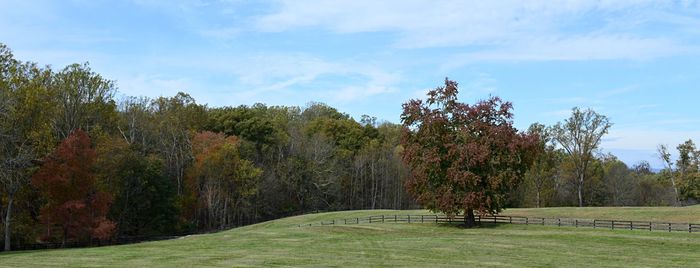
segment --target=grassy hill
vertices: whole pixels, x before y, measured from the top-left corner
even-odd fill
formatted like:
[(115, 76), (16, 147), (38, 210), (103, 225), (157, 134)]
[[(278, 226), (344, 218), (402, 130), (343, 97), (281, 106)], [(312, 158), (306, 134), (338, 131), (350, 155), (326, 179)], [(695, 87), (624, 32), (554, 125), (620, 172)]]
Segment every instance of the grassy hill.
[[(439, 224), (375, 223), (371, 224), (300, 227), (296, 224), (381, 214), (419, 214), (425, 211), (405, 211), (375, 210), (323, 213), (292, 217), (213, 234), (190, 236), (173, 240), (97, 248), (12, 252), (0, 254), (0, 267), (192, 267), (271, 266), (402, 266), (424, 267), (429, 266), (499, 266), (504, 267), (541, 266), (617, 267), (621, 266), (678, 267), (690, 267), (700, 263), (700, 234), (614, 230), (545, 226), (503, 225), (466, 229)], [(700, 206), (683, 208), (586, 208), (516, 209), (508, 210), (505, 214), (550, 217), (603, 218), (700, 222)]]

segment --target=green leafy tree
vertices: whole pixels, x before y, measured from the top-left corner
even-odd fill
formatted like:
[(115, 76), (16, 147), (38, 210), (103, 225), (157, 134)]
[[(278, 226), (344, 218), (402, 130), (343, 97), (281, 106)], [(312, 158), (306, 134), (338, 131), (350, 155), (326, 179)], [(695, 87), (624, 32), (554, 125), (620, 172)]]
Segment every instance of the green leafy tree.
[(659, 158), (661, 159), (665, 166), (664, 174), (669, 175), (666, 177), (670, 178), (672, 188), (674, 192), (674, 200), (673, 204), (676, 206), (680, 205), (680, 199), (679, 186), (678, 182), (677, 175), (673, 168), (673, 163), (671, 159), (671, 155), (666, 145), (661, 144), (657, 148), (657, 153)]
[(557, 123), (551, 130), (556, 141), (567, 153), (573, 165), (576, 178), (578, 201), (580, 207), (584, 206), (584, 196), (583, 198), (584, 185), (589, 167), (594, 159), (593, 153), (599, 146), (602, 138), (608, 131), (612, 124), (606, 116), (601, 115), (590, 109), (583, 111), (576, 107), (572, 109), (572, 115), (562, 123)]
[(527, 186), (531, 187), (535, 195), (535, 205), (539, 208), (548, 200), (553, 193), (553, 188), (557, 171), (557, 167), (562, 160), (561, 153), (552, 145), (553, 139), (551, 134), (545, 126), (538, 123), (533, 123), (528, 129), (527, 133), (538, 137), (539, 142), (536, 147), (533, 164), (529, 169), (525, 176), (525, 181)]
[(55, 89), (57, 94), (58, 112), (55, 117), (54, 122), (55, 131), (59, 140), (65, 139), (69, 135), (75, 130), (79, 128), (89, 132), (99, 129), (101, 131), (105, 130), (110, 131), (116, 126), (117, 118), (116, 102), (113, 99), (116, 89), (114, 82), (106, 79), (97, 73), (91, 70), (88, 63), (83, 64), (73, 64), (66, 67), (62, 70), (54, 75), (52, 87)]
[(430, 210), (443, 212), (452, 215), (465, 211), (465, 226), (475, 226), (474, 210), (484, 213), (497, 213), (503, 209), (507, 200), (507, 194), (522, 181), (524, 174), (533, 161), (531, 154), (538, 142), (537, 136), (520, 133), (512, 126), (512, 105), (495, 97), (469, 105), (457, 101), (458, 83), (445, 79), (445, 86), (428, 91), (427, 100), (411, 100), (403, 105), (403, 111), (401, 118), (404, 128), (403, 134), (404, 160), (411, 170), (411, 174), (406, 184), (409, 192), (415, 196), (418, 202)]
[(114, 198), (108, 217), (118, 224), (116, 232), (119, 235), (152, 235), (173, 233), (179, 225), (178, 220), (178, 211), (176, 205), (176, 191), (174, 182), (163, 175), (162, 161), (155, 155), (142, 155), (138, 149), (138, 144), (130, 145), (120, 138), (112, 138), (106, 137), (98, 140), (97, 150), (98, 154), (96, 166), (98, 171), (99, 180), (109, 191)]
[(10, 251), (12, 230), (11, 226), (16, 194), (26, 188), (29, 184), (29, 180), (37, 159), (48, 153), (53, 143), (53, 137), (51, 133), (51, 120), (50, 116), (54, 110), (52, 92), (50, 88), (51, 80), (51, 69), (40, 68), (32, 63), (23, 63), (14, 59), (10, 50), (4, 45), (0, 43), (0, 171), (0, 187), (6, 197), (7, 203), (4, 209), (4, 249)]
[(700, 153), (692, 140), (688, 140), (677, 146), (679, 156), (676, 163), (680, 179), (681, 190), (680, 193), (680, 198), (686, 201), (691, 200), (696, 200), (700, 199)]

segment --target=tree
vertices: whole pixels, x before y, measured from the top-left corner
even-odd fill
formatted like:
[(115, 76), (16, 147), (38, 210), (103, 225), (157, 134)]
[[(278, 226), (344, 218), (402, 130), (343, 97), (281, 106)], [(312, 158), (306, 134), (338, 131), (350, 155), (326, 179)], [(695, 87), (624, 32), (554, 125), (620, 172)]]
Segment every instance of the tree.
[(679, 205), (679, 194), (677, 182), (675, 173), (673, 170), (673, 164), (670, 157), (671, 157), (670, 153), (668, 150), (667, 146), (662, 144), (657, 147), (658, 156), (662, 161), (665, 165), (665, 167), (669, 175), (674, 193), (674, 205)]
[(203, 209), (200, 213), (204, 226), (211, 228), (218, 224), (222, 228), (231, 223), (238, 214), (247, 198), (255, 194), (262, 171), (254, 166), (249, 160), (241, 159), (238, 149), (238, 139), (234, 136), (225, 137), (223, 133), (203, 132), (197, 134), (193, 140), (193, 152), (195, 156), (195, 161), (193, 165), (188, 171), (188, 178), (190, 186)]
[(590, 109), (582, 111), (577, 107), (572, 109), (572, 115), (562, 123), (557, 123), (551, 130), (557, 143), (562, 146), (570, 158), (574, 166), (574, 170), (577, 180), (577, 189), (579, 206), (583, 208), (583, 190), (586, 179), (587, 172), (593, 158), (593, 153), (598, 147), (603, 136), (608, 133), (608, 129), (612, 126), (607, 116), (601, 115)]
[(700, 151), (697, 150), (693, 141), (690, 139), (677, 146), (677, 148), (679, 155), (676, 165), (678, 169), (680, 181), (679, 180), (680, 188), (680, 197), (684, 202), (691, 201), (696, 201), (700, 196), (700, 181), (698, 180), (700, 176)]
[(408, 191), (416, 197), (418, 202), (430, 210), (443, 212), (449, 215), (454, 215), (461, 212), (465, 212), (465, 225), (469, 227), (476, 225), (474, 210), (483, 213), (496, 213), (504, 209), (507, 193), (521, 182), (524, 174), (532, 162), (530, 151), (534, 150), (537, 143), (537, 136), (520, 133), (512, 126), (512, 104), (495, 97), (469, 105), (457, 101), (458, 86), (456, 82), (445, 79), (445, 86), (429, 91), (427, 101), (411, 100), (403, 105), (403, 112), (401, 116), (403, 131), (404, 161), (412, 172), (406, 183)]
[(117, 115), (116, 110), (116, 104), (113, 98), (116, 88), (113, 81), (107, 80), (98, 74), (92, 71), (88, 64), (73, 64), (66, 67), (54, 75), (54, 82), (52, 86), (56, 89), (59, 111), (56, 115), (54, 127), (59, 140), (64, 139), (76, 129), (80, 128), (91, 133), (96, 128), (108, 129), (116, 126)]
[(177, 227), (178, 212), (175, 200), (176, 195), (175, 182), (163, 175), (162, 161), (155, 155), (144, 155), (139, 152), (138, 144), (130, 145), (121, 138), (104, 137), (97, 139), (97, 156), (96, 166), (99, 182), (106, 187), (109, 192), (114, 198), (108, 216), (117, 223), (116, 235), (155, 235), (172, 233)]
[(151, 108), (154, 113), (155, 130), (153, 148), (164, 158), (166, 174), (170, 179), (175, 179), (177, 186), (178, 197), (183, 193), (184, 187), (183, 181), (185, 176), (186, 169), (190, 166), (193, 160), (191, 139), (192, 135), (202, 128), (206, 121), (206, 107), (197, 104), (194, 98), (184, 92), (179, 92), (176, 96), (169, 98), (161, 97), (152, 101)]
[(625, 206), (634, 205), (633, 200), (636, 187), (638, 186), (634, 176), (632, 176), (631, 171), (625, 163), (619, 160), (613, 154), (608, 154), (603, 157), (602, 161), (603, 175), (603, 180), (607, 188), (605, 193), (607, 201), (605, 205), (620, 206)]
[[(42, 240), (60, 239), (64, 243), (70, 240), (84, 241), (95, 238), (103, 240), (111, 237), (115, 229), (115, 224), (106, 218), (112, 199), (107, 193), (98, 189), (95, 176), (92, 169), (97, 154), (91, 147), (91, 140), (85, 131), (77, 129), (61, 142), (52, 155), (45, 159), (43, 164), (32, 178), (32, 184), (37, 187), (47, 202), (42, 208), (40, 217), (47, 230)], [(53, 228), (57, 228), (61, 232), (56, 232)]]
[(50, 116), (53, 110), (53, 96), (49, 86), (51, 82), (51, 71), (47, 68), (40, 68), (32, 63), (23, 63), (14, 59), (12, 53), (7, 47), (0, 43), (0, 182), (0, 186), (7, 199), (4, 216), (4, 247), (8, 252), (11, 248), (11, 232), (12, 212), (16, 194), (29, 185), (29, 178), (34, 167), (34, 160), (44, 155), (53, 143), (51, 132)]
[(525, 176), (525, 180), (534, 188), (535, 194), (535, 203), (538, 208), (542, 206), (542, 195), (546, 188), (552, 185), (556, 174), (556, 168), (560, 161), (560, 152), (556, 150), (551, 142), (552, 142), (552, 138), (551, 134), (545, 126), (538, 123), (533, 123), (528, 129), (527, 133), (538, 137), (539, 142), (536, 147), (536, 152), (535, 159)]

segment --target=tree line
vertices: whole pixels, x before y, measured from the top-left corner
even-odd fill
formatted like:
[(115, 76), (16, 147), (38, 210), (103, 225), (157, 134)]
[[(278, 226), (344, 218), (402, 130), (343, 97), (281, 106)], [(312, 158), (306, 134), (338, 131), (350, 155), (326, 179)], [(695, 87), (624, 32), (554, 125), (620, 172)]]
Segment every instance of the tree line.
[(405, 193), (402, 181), (407, 171), (401, 161), (400, 125), (382, 122), (365, 115), (359, 122), (324, 103), (311, 103), (305, 107), (269, 106), (262, 104), (233, 107), (206, 107), (185, 93), (160, 98), (128, 97), (117, 99), (115, 83), (94, 72), (88, 64), (74, 64), (59, 70), (15, 59), (8, 47), (0, 46), (0, 169), (0, 205), (5, 248), (25, 243), (82, 241), (120, 236), (169, 234), (221, 228), (310, 211), (415, 207), (415, 202)]
[(599, 140), (611, 125), (607, 118), (589, 109), (583, 110), (576, 108), (572, 112), (572, 116), (563, 122), (549, 127), (536, 123), (531, 125), (527, 132), (540, 136), (539, 155), (524, 176), (523, 182), (512, 192), (510, 205), (517, 207), (586, 206), (676, 206), (697, 204), (700, 197), (700, 173), (698, 168), (700, 164), (700, 153), (691, 139), (677, 146), (679, 158), (674, 162), (666, 145), (659, 145), (657, 156), (667, 166), (659, 171), (654, 171), (647, 161), (641, 161), (629, 166), (610, 153), (602, 153), (597, 142), (585, 142)]
[[(414, 172), (406, 155), (417, 155), (417, 148), (407, 148), (406, 132), (412, 130), (404, 125), (377, 121), (375, 117), (365, 116), (357, 120), (323, 103), (309, 103), (306, 107), (254, 105), (208, 107), (182, 92), (170, 97), (117, 97), (117, 84), (92, 70), (88, 64), (73, 64), (58, 70), (15, 59), (10, 49), (0, 43), (0, 209), (5, 250), (26, 243), (87, 241), (122, 236), (148, 236), (218, 229), (312, 211), (360, 209), (402, 209), (418, 207)], [(506, 192), (486, 197), (503, 206), (633, 205), (671, 205), (690, 202), (698, 198), (698, 152), (691, 141), (683, 146), (679, 162), (666, 161), (668, 168), (659, 173), (652, 172), (648, 164), (643, 163), (630, 168), (613, 156), (595, 154), (597, 145), (582, 151), (566, 150), (562, 138), (576, 129), (565, 122), (556, 126), (533, 125), (526, 133), (526, 137), (537, 137), (537, 145), (528, 145), (527, 166), (518, 167), (523, 179), (512, 182)], [(510, 111), (489, 113), (497, 120), (510, 120)], [(483, 139), (474, 137), (462, 137), (476, 147)], [(474, 131), (487, 127), (474, 125)]]

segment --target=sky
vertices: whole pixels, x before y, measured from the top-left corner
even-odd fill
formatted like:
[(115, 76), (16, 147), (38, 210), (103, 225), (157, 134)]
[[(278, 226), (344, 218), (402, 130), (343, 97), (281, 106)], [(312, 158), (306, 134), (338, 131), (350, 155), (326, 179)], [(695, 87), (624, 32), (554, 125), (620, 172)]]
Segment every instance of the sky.
[(442, 85), (446, 76), (460, 84), (460, 100), (469, 104), (495, 95), (514, 104), (515, 127), (523, 130), (536, 121), (550, 126), (569, 117), (572, 107), (589, 108), (610, 118), (614, 125), (601, 143), (601, 153), (613, 153), (630, 166), (644, 159), (657, 169), (663, 166), (654, 154), (658, 144), (666, 144), (673, 148), (687, 139), (700, 140), (700, 111), (696, 104), (700, 99), (700, 3), (696, 1), (590, 0), (474, 1), (357, 0), (309, 1), (301, 0), (223, 1), (135, 0), (130, 1), (68, 0), (62, 1), (0, 0), (0, 41), (10, 47), (18, 59), (46, 64), (57, 70), (71, 63), (89, 62), (93, 70), (117, 83), (120, 96), (172, 96), (181, 91), (187, 92), (199, 102), (213, 107), (264, 104), (305, 106), (312, 101), (326, 103), (358, 119), (365, 113), (379, 119), (400, 124), (401, 104), (413, 98), (423, 98), (427, 90)]

